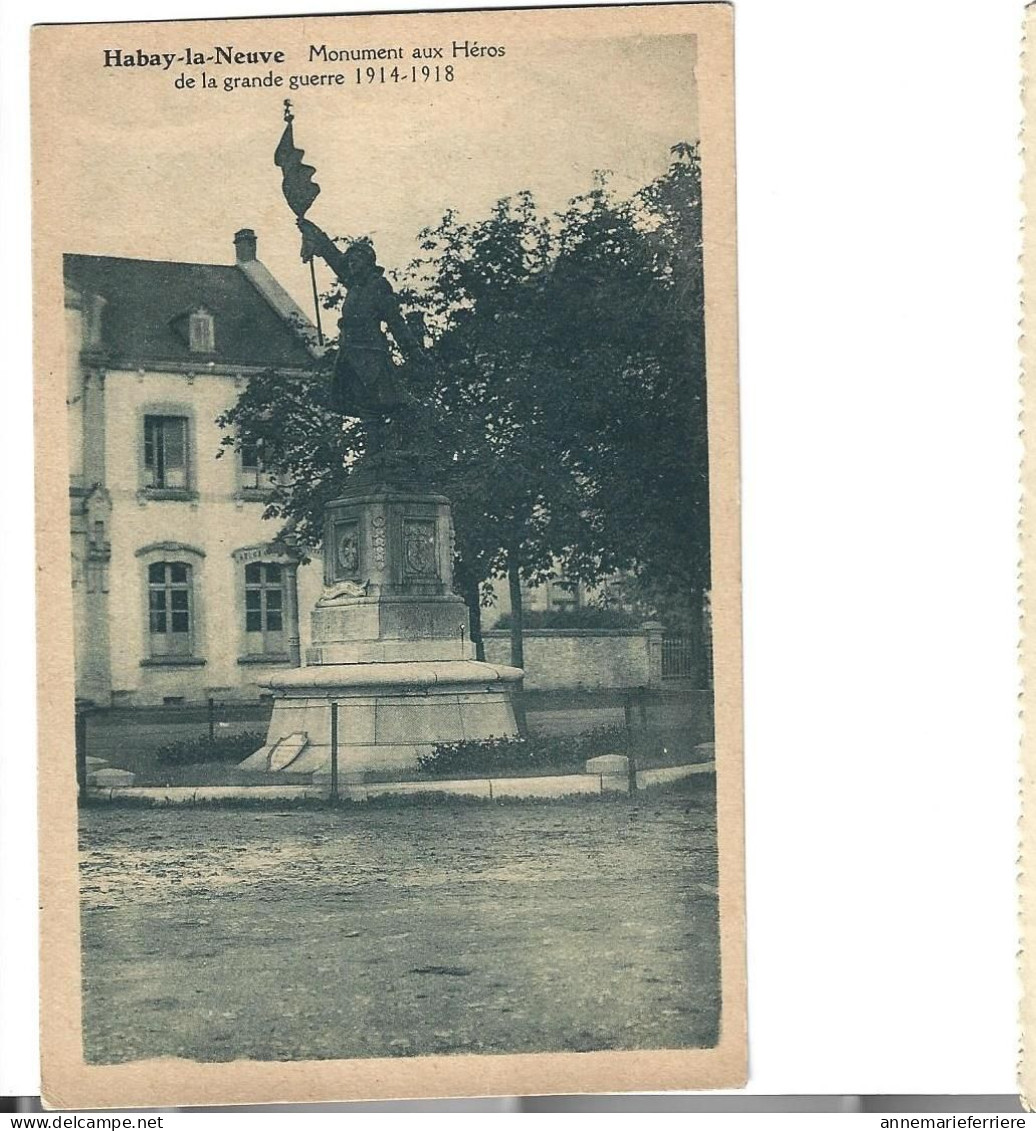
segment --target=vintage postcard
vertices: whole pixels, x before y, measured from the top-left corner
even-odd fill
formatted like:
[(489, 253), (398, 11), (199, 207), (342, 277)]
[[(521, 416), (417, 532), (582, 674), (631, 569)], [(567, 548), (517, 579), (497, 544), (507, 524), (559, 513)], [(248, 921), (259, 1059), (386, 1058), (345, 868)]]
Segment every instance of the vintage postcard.
[(54, 1107), (137, 1106), (733, 1087), (746, 1081), (732, 7), (704, 4), (37, 26), (32, 43), (38, 518), (43, 1091)]

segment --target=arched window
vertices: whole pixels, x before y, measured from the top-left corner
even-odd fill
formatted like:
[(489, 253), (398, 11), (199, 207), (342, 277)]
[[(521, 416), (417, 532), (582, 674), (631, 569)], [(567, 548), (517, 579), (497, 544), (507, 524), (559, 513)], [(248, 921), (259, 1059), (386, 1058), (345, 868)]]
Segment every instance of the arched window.
[(191, 566), (185, 562), (171, 561), (159, 561), (148, 565), (148, 599), (150, 655), (154, 658), (173, 656), (189, 656), (193, 654), (194, 617)]

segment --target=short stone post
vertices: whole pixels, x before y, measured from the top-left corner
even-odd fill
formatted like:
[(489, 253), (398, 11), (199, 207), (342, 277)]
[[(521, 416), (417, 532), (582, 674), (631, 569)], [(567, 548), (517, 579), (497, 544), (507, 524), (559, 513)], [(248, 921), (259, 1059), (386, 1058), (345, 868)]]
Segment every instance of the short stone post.
[(660, 622), (654, 621), (648, 621), (641, 625), (644, 634), (647, 653), (647, 686), (659, 689), (662, 685), (662, 658), (664, 626)]

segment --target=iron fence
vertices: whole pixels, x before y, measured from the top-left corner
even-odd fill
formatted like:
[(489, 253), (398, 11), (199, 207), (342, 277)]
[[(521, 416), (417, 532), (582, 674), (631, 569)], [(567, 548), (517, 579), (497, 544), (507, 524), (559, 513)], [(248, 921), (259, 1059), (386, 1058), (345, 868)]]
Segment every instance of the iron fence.
[(673, 637), (665, 636), (662, 641), (662, 680), (673, 679), (692, 679), (696, 673), (696, 667), (694, 651), (691, 641), (681, 637)]

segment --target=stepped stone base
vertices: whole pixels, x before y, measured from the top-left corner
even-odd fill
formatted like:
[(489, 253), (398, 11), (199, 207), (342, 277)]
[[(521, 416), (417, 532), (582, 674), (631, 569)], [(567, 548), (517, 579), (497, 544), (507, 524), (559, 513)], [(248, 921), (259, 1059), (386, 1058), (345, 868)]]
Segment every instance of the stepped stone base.
[[(468, 634), (469, 614), (463, 600), (452, 591), (454, 536), (449, 499), (419, 486), (420, 466), (416, 458), (383, 454), (368, 465), (366, 474), (355, 474), (350, 488), (326, 507), (323, 543), (324, 589), (311, 614), (312, 644), (306, 651), (307, 667), (271, 676), (266, 685), (273, 691), (274, 705), (265, 745), (239, 765), (246, 770), (310, 774), (322, 779), (330, 774), (332, 704), (338, 704), (338, 775), (343, 784), (376, 772), (417, 770), (419, 758), (439, 744), (513, 736), (518, 734), (510, 692), (524, 677), (520, 669), (477, 662)], [(394, 481), (378, 479), (391, 471)]]
[[(318, 781), (331, 773), (331, 703), (338, 703), (339, 781), (362, 781), (367, 773), (417, 769), (419, 756), (430, 753), (435, 744), (513, 736), (516, 730), (510, 691), (523, 675), (520, 669), (485, 664), (470, 660), (448, 660), (433, 662), (415, 662), (320, 665), (285, 673), (270, 682), (276, 698), (265, 745), (239, 765), (241, 769), (259, 771), (271, 769), (318, 775)], [(285, 747), (299, 749), (292, 761), (283, 760)]]

